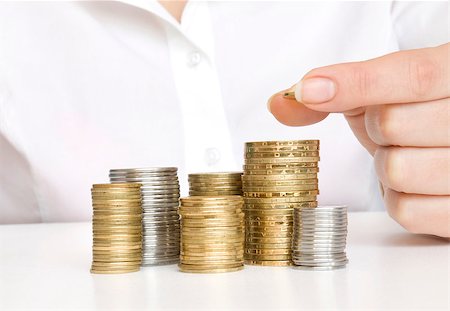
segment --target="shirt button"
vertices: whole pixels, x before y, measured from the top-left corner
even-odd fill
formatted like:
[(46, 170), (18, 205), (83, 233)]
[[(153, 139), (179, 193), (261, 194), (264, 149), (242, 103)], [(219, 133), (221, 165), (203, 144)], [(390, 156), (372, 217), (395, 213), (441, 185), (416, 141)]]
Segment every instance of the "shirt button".
[(205, 151), (205, 161), (208, 166), (211, 166), (217, 164), (220, 160), (221, 155), (219, 150), (216, 148), (207, 148)]
[(188, 57), (187, 62), (188, 66), (192, 67), (196, 66), (200, 63), (202, 58), (200, 53), (197, 51), (193, 51), (188, 54)]

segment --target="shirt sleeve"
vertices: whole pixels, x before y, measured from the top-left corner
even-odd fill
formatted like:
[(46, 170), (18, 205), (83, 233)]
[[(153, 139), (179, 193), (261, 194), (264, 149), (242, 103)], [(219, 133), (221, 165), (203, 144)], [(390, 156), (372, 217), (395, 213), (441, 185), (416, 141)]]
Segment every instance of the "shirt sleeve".
[(423, 1), (419, 2), (399, 1), (394, 1), (392, 5), (392, 12), (391, 10), (394, 31), (397, 37), (400, 50), (438, 46), (449, 41), (449, 1)]

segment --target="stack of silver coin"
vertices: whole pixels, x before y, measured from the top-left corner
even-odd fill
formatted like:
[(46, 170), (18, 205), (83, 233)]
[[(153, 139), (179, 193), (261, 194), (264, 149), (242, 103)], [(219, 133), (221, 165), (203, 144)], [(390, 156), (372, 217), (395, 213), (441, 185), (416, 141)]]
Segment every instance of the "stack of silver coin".
[(179, 262), (180, 242), (180, 224), (178, 212), (180, 192), (179, 182), (177, 174), (177, 168), (173, 167), (163, 167), (159, 168), (119, 169), (111, 169), (109, 175), (111, 183), (141, 183), (143, 218), (142, 216), (143, 232), (143, 256), (142, 265), (156, 265), (171, 264)]
[(315, 208), (294, 208), (294, 215), (292, 251), (292, 257), (293, 263), (301, 269), (312, 270), (330, 270), (345, 267), (348, 261), (345, 251), (346, 246), (347, 228), (347, 206), (320, 206)]

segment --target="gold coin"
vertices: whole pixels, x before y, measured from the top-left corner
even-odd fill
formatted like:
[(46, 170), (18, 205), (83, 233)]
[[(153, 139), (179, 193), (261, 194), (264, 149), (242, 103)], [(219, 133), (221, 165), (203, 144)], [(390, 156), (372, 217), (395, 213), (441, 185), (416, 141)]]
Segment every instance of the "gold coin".
[[(309, 176), (307, 175), (317, 176), (319, 169), (318, 167), (300, 167), (298, 168), (294, 168), (286, 169), (288, 168), (272, 169), (253, 169), (255, 170), (248, 169), (246, 170), (244, 175), (242, 175), (247, 177), (251, 176), (255, 176), (274, 175), (280, 176), (278, 175), (295, 175), (300, 176), (297, 178), (303, 178), (303, 175)], [(317, 177), (313, 177), (311, 178), (315, 178)]]
[(235, 222), (231, 222), (223, 223), (219, 220), (218, 222), (210, 223), (211, 222), (207, 222), (187, 223), (181, 222), (181, 227), (183, 231), (183, 229), (192, 228), (196, 229), (205, 228), (215, 227), (220, 228), (231, 228), (236, 227), (243, 228), (244, 224), (244, 222), (243, 221)]
[(191, 254), (195, 253), (208, 254), (220, 254), (224, 253), (228, 254), (232, 253), (236, 253), (240, 254), (241, 252), (243, 253), (244, 246), (243, 244), (239, 247), (234, 246), (236, 245), (227, 245), (221, 246), (221, 245), (214, 247), (213, 246), (209, 247), (201, 247), (197, 246), (195, 247), (191, 245), (187, 244), (183, 244), (185, 245), (181, 245), (181, 254)]
[(191, 219), (195, 221), (198, 220), (205, 219), (209, 219), (214, 220), (220, 218), (220, 219), (231, 220), (237, 220), (242, 216), (244, 215), (243, 211), (244, 210), (240, 209), (239, 210), (235, 210), (228, 212), (220, 211), (214, 211), (210, 210), (204, 211), (188, 211), (180, 210), (179, 213), (183, 219)]
[(240, 187), (241, 183), (241, 179), (237, 180), (239, 181), (228, 182), (230, 181), (192, 181), (189, 182), (189, 186), (192, 188), (203, 187), (211, 187), (209, 188), (215, 187), (221, 187), (236, 188)]
[(207, 239), (212, 238), (216, 238), (221, 237), (225, 239), (230, 238), (241, 238), (242, 235), (235, 232), (219, 232), (215, 233), (211, 232), (191, 232), (184, 230), (182, 230), (181, 234), (184, 239), (187, 239), (191, 237), (194, 238), (203, 238)]
[(280, 182), (285, 182), (292, 181), (296, 182), (299, 180), (315, 180), (316, 184), (318, 182), (316, 173), (310, 173), (306, 174), (277, 174), (255, 175), (243, 175), (242, 180), (243, 180), (243, 184), (246, 184), (246, 182), (261, 182), (265, 181)]
[(287, 146), (308, 145), (319, 145), (321, 141), (317, 140), (292, 140), (288, 141), (270, 141), (250, 142), (246, 142), (245, 145), (246, 148), (251, 147), (255, 147), (276, 146)]
[(140, 263), (137, 263), (127, 264), (127, 262), (118, 262), (118, 264), (116, 265), (102, 265), (97, 262), (93, 262), (91, 266), (93, 268), (100, 271), (114, 271), (126, 269), (133, 269), (140, 266)]
[(115, 240), (117, 241), (111, 240), (100, 240), (102, 241), (95, 240), (97, 241), (93, 241), (93, 246), (96, 247), (112, 247), (122, 249), (138, 249), (142, 246), (142, 242), (141, 240), (133, 241), (125, 241)]
[(96, 204), (95, 201), (92, 205), (94, 211), (108, 211), (115, 212), (121, 210), (125, 210), (129, 212), (137, 212), (142, 211), (142, 208), (140, 203), (136, 203), (130, 204), (132, 203), (120, 204)]
[(194, 173), (188, 174), (188, 178), (203, 177), (213, 177), (211, 178), (218, 177), (234, 177), (239, 178), (242, 173), (243, 172), (214, 172), (210, 173)]
[(130, 262), (134, 264), (135, 265), (140, 265), (142, 261), (142, 257), (141, 254), (140, 254), (133, 256), (128, 256), (130, 255), (125, 256), (115, 255), (116, 256), (94, 254), (93, 256), (93, 260), (97, 263), (101, 263), (120, 262)]
[(104, 215), (94, 214), (92, 219), (95, 220), (114, 221), (125, 221), (129, 222), (138, 221), (142, 219), (142, 215), (141, 213), (137, 214), (133, 214), (129, 213), (130, 214), (116, 214)]
[(243, 188), (243, 192), (275, 192), (292, 192), (301, 191), (318, 190), (318, 185), (310, 185), (306, 184), (308, 185), (303, 185), (281, 186), (244, 186)]
[(248, 145), (245, 149), (245, 152), (248, 153), (269, 152), (288, 152), (309, 151), (316, 151), (320, 149), (320, 145), (318, 144), (304, 144), (302, 145), (278, 146), (274, 146), (248, 147)]
[(282, 237), (282, 238), (287, 237), (292, 237), (294, 233), (286, 231), (278, 232), (271, 232), (267, 231), (265, 232), (254, 232), (248, 233), (248, 236), (257, 237), (271, 237), (275, 238)]
[(122, 269), (112, 270), (100, 270), (96, 268), (91, 268), (90, 272), (93, 274), (118, 274), (135, 272), (140, 271), (140, 267), (134, 267), (136, 268), (132, 268), (126, 269), (127, 268)]
[(267, 243), (287, 243), (292, 241), (293, 240), (289, 237), (290, 238), (280, 238), (262, 237), (246, 237), (245, 241), (251, 243), (258, 243), (262, 244)]
[(244, 235), (243, 233), (239, 235), (189, 235), (181, 234), (181, 237), (182, 243), (187, 244), (191, 243), (194, 244), (203, 244), (208, 241), (212, 243), (214, 241), (223, 240), (223, 244), (227, 244), (230, 246), (234, 243), (240, 243), (245, 240), (244, 239)]
[(185, 212), (180, 212), (181, 219), (186, 220), (186, 222), (190, 222), (209, 221), (209, 220), (214, 221), (222, 220), (225, 221), (238, 221), (244, 217), (244, 215), (243, 210), (231, 213), (215, 212), (210, 211), (208, 212), (201, 212), (197, 213), (193, 212), (189, 213)]
[(124, 215), (122, 214), (129, 215), (141, 215), (142, 213), (142, 209), (128, 210), (124, 209), (114, 210), (107, 210), (105, 209), (101, 210), (94, 209), (93, 212), (93, 216), (98, 216), (117, 215)]
[(229, 268), (238, 267), (243, 265), (243, 262), (225, 262), (221, 264), (215, 263), (203, 263), (205, 264), (198, 263), (192, 264), (188, 264), (181, 262), (181, 265), (186, 265), (191, 269), (204, 269), (211, 268), (209, 269), (216, 268)]
[(292, 157), (290, 158), (246, 158), (245, 161), (246, 165), (253, 164), (279, 164), (294, 163), (311, 162), (316, 163), (320, 161), (320, 157)]
[[(238, 261), (239, 261), (239, 254), (234, 253), (230, 254), (231, 253), (218, 254), (214, 253), (210, 254), (206, 254), (196, 253), (192, 254), (180, 253), (180, 260), (183, 262), (191, 261), (190, 262), (210, 263), (214, 262), (215, 263), (232, 263)], [(240, 258), (244, 258), (242, 256), (243, 254), (243, 250)]]
[(242, 232), (243, 227), (237, 227), (239, 226), (233, 227), (226, 227), (218, 228), (214, 227), (198, 228), (194, 228), (184, 227), (183, 225), (182, 231), (186, 233), (212, 233), (226, 232), (230, 233), (231, 232), (235, 233)]
[(193, 197), (196, 196), (220, 196), (237, 195), (241, 195), (243, 191), (239, 190), (233, 190), (229, 191), (225, 190), (220, 190), (202, 191), (190, 190), (189, 193), (189, 195)]
[(247, 252), (244, 256), (245, 260), (290, 260), (291, 258), (291, 254), (281, 255), (263, 255), (247, 254)]
[(93, 198), (94, 203), (98, 203), (96, 204), (103, 203), (110, 204), (119, 203), (117, 204), (124, 203), (141, 203), (142, 200), (141, 197), (137, 197), (139, 198), (131, 199), (117, 199), (113, 198), (109, 199), (105, 198)]
[(248, 197), (244, 197), (245, 205), (246, 206), (249, 204), (268, 204), (289, 203), (296, 203), (309, 202), (313, 202), (317, 200), (317, 196), (315, 195), (309, 195), (311, 196), (293, 197), (282, 197), (262, 198)]
[(318, 183), (318, 179), (316, 178), (304, 179), (281, 179), (273, 178), (271, 177), (276, 177), (278, 176), (270, 175), (263, 175), (263, 177), (269, 177), (271, 178), (261, 179), (255, 179), (254, 180), (253, 176), (249, 177), (253, 179), (243, 181), (243, 187), (248, 186), (279, 186), (300, 185), (305, 185), (310, 184), (317, 185)]
[(140, 264), (142, 260), (140, 258), (139, 260), (129, 261), (131, 260), (125, 261), (113, 261), (109, 262), (101, 261), (95, 261), (95, 259), (92, 263), (93, 266), (100, 267), (111, 267), (109, 268), (124, 266), (131, 266), (140, 265)]
[(201, 192), (209, 192), (213, 191), (222, 192), (231, 192), (236, 191), (236, 187), (227, 185), (209, 185), (205, 186), (195, 185), (190, 185), (190, 191)]
[(187, 203), (191, 202), (195, 203), (202, 202), (200, 203), (206, 202), (204, 203), (211, 202), (215, 203), (218, 202), (229, 202), (234, 201), (241, 202), (242, 198), (239, 196), (231, 195), (233, 196), (213, 196), (207, 197), (209, 196), (199, 197), (188, 197), (180, 198), (181, 202), (183, 203)]
[(319, 157), (319, 152), (317, 151), (303, 151), (301, 152), (255, 152), (245, 153), (245, 157), (246, 159), (259, 158), (299, 158), (308, 157), (306, 158), (313, 157)]
[(113, 184), (93, 184), (92, 186), (94, 189), (99, 188), (105, 188), (109, 189), (120, 188), (139, 188), (143, 185), (139, 183), (115, 183)]
[(240, 213), (243, 207), (243, 203), (238, 205), (213, 205), (195, 206), (191, 206), (181, 205), (179, 208), (179, 212), (182, 213), (206, 213), (211, 212), (222, 213), (226, 214), (231, 213), (235, 214), (236, 213)]
[(100, 237), (94, 236), (93, 241), (95, 243), (108, 243), (112, 244), (117, 243), (139, 242), (143, 241), (141, 236), (133, 236), (125, 237), (121, 236), (117, 237)]
[(124, 200), (128, 201), (133, 200), (141, 200), (141, 195), (139, 194), (126, 194), (128, 195), (122, 194), (106, 194), (98, 195), (94, 194), (90, 197), (92, 197), (92, 200), (109, 200), (107, 201), (116, 200)]
[(179, 265), (179, 269), (181, 272), (190, 273), (217, 273), (234, 272), (242, 270), (245, 267), (242, 265), (238, 267), (226, 268), (211, 268), (197, 269), (193, 269), (188, 266), (180, 264)]
[(314, 196), (319, 194), (319, 190), (308, 190), (310, 191), (306, 191), (284, 192), (244, 192), (243, 195), (244, 197), (257, 198), (273, 198), (294, 197), (305, 197)]
[(106, 195), (140, 195), (141, 193), (141, 188), (139, 187), (137, 188), (91, 188), (91, 195), (99, 196)]
[(276, 260), (245, 260), (245, 264), (249, 265), (268, 266), (291, 266), (292, 264), (291, 260), (278, 261)]
[(294, 221), (290, 220), (280, 220), (278, 221), (246, 221), (246, 227), (253, 226), (276, 226), (288, 224), (292, 225)]
[[(142, 231), (142, 222), (137, 222), (133, 224), (118, 224), (98, 223), (94, 223), (92, 229), (94, 236), (100, 235), (117, 236), (129, 235), (132, 236), (137, 236), (141, 235)], [(136, 227), (131, 229), (130, 228), (131, 226)]]
[(289, 209), (302, 208), (306, 207), (307, 208), (312, 208), (317, 207), (318, 204), (317, 201), (311, 201), (313, 202), (307, 201), (309, 202), (287, 203), (262, 203), (252, 204), (246, 203), (245, 206), (244, 211), (268, 210)]
[(294, 211), (295, 210), (291, 208), (288, 208), (284, 209), (253, 209), (255, 210), (247, 209), (245, 211), (246, 219), (251, 218), (257, 217), (278, 216), (288, 216), (293, 217)]
[(289, 242), (287, 243), (266, 243), (262, 244), (256, 243), (246, 243), (245, 246), (246, 249), (291, 249), (291, 243)]
[(292, 252), (290, 248), (288, 249), (256, 249), (246, 248), (245, 250), (245, 254), (256, 255), (288, 255), (290, 256)]
[(252, 235), (256, 233), (281, 233), (285, 234), (292, 233), (293, 229), (293, 225), (287, 225), (267, 226), (251, 226), (251, 225), (246, 228), (246, 235), (248, 236)]
[[(314, 169), (318, 169), (318, 162), (316, 161), (314, 162), (310, 162), (288, 163), (259, 163), (255, 164), (245, 163), (243, 167), (244, 167), (244, 174), (246, 175), (248, 171), (257, 170), (270, 170), (277, 169), (275, 170), (286, 169), (293, 169), (298, 170), (314, 168)], [(305, 171), (306, 174), (309, 171)]]
[(141, 188), (109, 188), (111, 189), (105, 188), (91, 188), (91, 195), (94, 196), (119, 196), (121, 195), (126, 196), (141, 195)]

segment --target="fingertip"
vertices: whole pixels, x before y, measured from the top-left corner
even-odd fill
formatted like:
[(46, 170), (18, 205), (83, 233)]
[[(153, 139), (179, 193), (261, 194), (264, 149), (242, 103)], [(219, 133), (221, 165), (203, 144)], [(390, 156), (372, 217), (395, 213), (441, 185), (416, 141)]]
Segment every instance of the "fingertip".
[(310, 109), (295, 100), (283, 98), (283, 92), (272, 95), (268, 102), (268, 108), (269, 110), (279, 122), (289, 126), (301, 126), (313, 124), (318, 122), (324, 119), (330, 113), (315, 111)]

